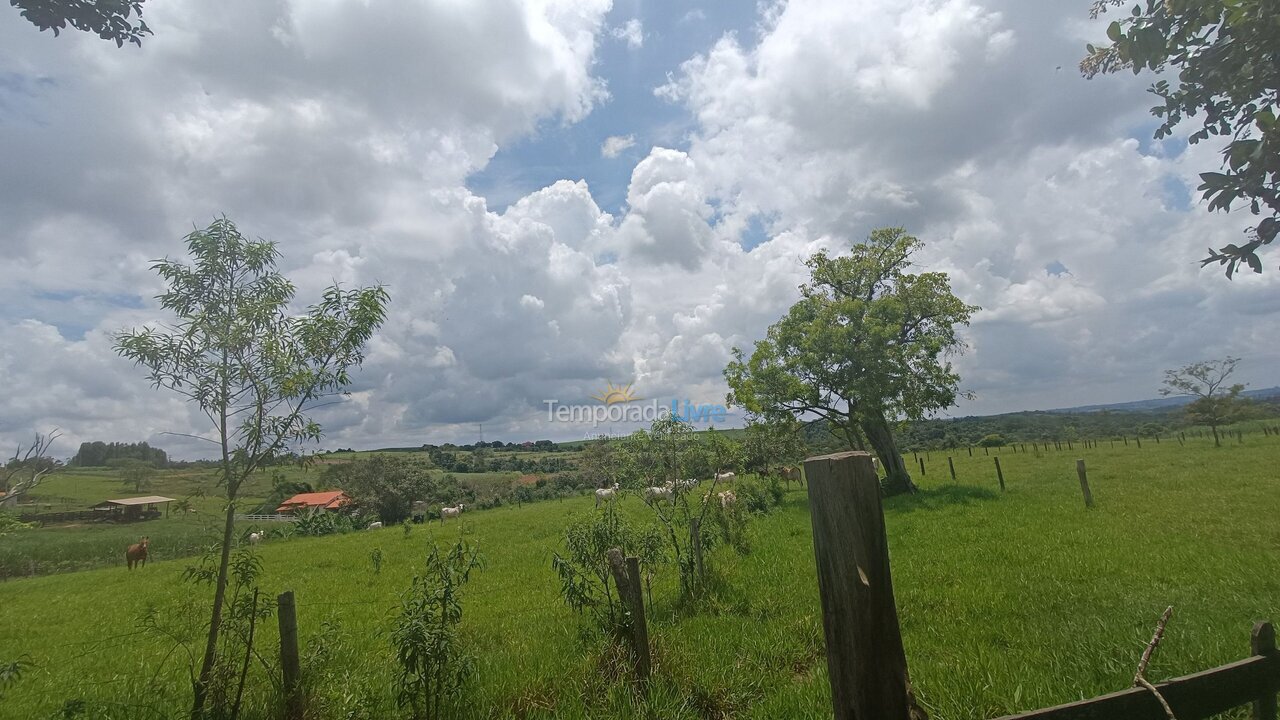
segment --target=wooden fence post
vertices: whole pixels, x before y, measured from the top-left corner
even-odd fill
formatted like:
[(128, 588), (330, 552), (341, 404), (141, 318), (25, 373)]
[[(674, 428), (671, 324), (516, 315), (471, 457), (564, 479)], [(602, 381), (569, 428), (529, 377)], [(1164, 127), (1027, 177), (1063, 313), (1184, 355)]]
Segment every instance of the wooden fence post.
[(968, 453), (971, 458), (972, 456), (972, 446), (968, 447)]
[(1137, 448), (1141, 449), (1141, 440), (1140, 435), (1136, 435), (1135, 440)]
[(293, 591), (286, 591), (278, 596), (278, 621), (281, 644), (281, 663), (285, 701), (285, 720), (303, 720), (303, 710), (295, 598)]
[(1006, 488), (1000, 463), (1000, 459), (997, 455), (994, 459), (995, 468), (997, 473), (1000, 490), (1004, 492)]
[[(1259, 622), (1254, 625), (1251, 636), (1251, 649), (1253, 655), (1275, 656), (1277, 652), (1274, 627), (1268, 622)], [(1274, 689), (1256, 700), (1253, 707), (1252, 720), (1277, 720), (1277, 696)]]
[(921, 476), (925, 476), (926, 472), (924, 459), (917, 457), (919, 464)]
[(1078, 459), (1076, 465), (1080, 484), (1086, 507), (1093, 507), (1093, 500), (1087, 478), (1085, 461), (1082, 459)]
[(626, 605), (630, 613), (629, 633), (635, 664), (635, 670), (638, 682), (643, 686), (647, 685), (651, 669), (651, 662), (647, 629), (641, 587), (641, 577), (637, 557), (628, 557), (624, 559), (622, 551), (617, 548), (611, 548), (607, 553), (607, 558), (621, 602)]
[(835, 720), (907, 720), (914, 702), (910, 697), (906, 659), (894, 600), (879, 483), (867, 452), (847, 452), (810, 458), (805, 461), (813, 535)]
[(950, 474), (952, 481), (956, 481), (956, 473), (954, 467), (953, 461), (951, 456), (947, 457)]

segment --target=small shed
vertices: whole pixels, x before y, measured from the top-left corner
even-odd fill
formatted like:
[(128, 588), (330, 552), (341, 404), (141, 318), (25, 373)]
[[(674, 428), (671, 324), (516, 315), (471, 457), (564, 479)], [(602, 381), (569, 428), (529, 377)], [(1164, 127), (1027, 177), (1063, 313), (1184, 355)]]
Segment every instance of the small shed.
[(338, 510), (353, 503), (353, 499), (342, 490), (333, 490), (324, 492), (302, 493), (293, 496), (286, 500), (276, 509), (277, 513), (293, 512), (310, 508), (325, 510)]
[(92, 506), (91, 510), (109, 515), (111, 517), (126, 520), (146, 520), (161, 517), (160, 505), (165, 505), (165, 515), (168, 510), (167, 504), (176, 501), (172, 498), (160, 496), (143, 496), (138, 497), (107, 500)]

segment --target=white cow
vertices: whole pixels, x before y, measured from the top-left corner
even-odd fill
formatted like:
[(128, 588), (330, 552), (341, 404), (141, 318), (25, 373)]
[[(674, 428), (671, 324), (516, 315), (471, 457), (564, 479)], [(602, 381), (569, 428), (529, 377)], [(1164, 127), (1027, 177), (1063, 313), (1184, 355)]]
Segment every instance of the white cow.
[(734, 505), (737, 501), (737, 495), (732, 491), (723, 491), (718, 493), (718, 496), (721, 507), (727, 509)]
[(602, 503), (606, 503), (614, 499), (619, 489), (619, 483), (614, 483), (611, 487), (605, 488), (599, 488), (595, 490), (595, 507), (598, 508)]
[(250, 544), (255, 545), (259, 544), (263, 537), (263, 533), (255, 531), (256, 532), (251, 532), (248, 536), (248, 540)]
[(686, 492), (695, 489), (699, 482), (695, 479), (685, 479), (683, 480), (676, 480), (674, 483), (674, 488), (681, 491)]
[(442, 506), (441, 511), (441, 522), (443, 523), (446, 518), (455, 517), (453, 518), (459, 517), (464, 508), (464, 503), (460, 503), (454, 507)]
[(669, 483), (658, 487), (651, 487), (645, 488), (643, 495), (645, 502), (653, 502), (659, 500), (673, 501), (674, 495), (674, 491)]
[(718, 482), (726, 482), (733, 481), (736, 477), (735, 473), (731, 472), (719, 473), (715, 473), (714, 480)]
[(370, 530), (380, 529), (383, 527), (383, 523), (380, 521), (374, 521), (368, 525), (367, 529)]

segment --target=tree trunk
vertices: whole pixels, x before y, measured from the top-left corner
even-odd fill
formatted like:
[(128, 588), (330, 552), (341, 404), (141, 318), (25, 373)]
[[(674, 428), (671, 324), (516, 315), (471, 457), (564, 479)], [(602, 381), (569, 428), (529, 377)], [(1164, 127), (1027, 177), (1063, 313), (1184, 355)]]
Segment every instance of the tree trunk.
[(860, 425), (886, 473), (886, 479), (883, 484), (883, 489), (886, 495), (893, 495), (905, 493), (916, 493), (917, 489), (898, 449), (887, 421), (881, 415), (874, 418), (865, 418), (860, 421)]
[(234, 529), (234, 518), (235, 508), (234, 501), (229, 499), (224, 527), (219, 568), (206, 646), (199, 676), (195, 684), (192, 711), (191, 716), (192, 720), (200, 720), (204, 715), (204, 709), (215, 662), (227, 584), (230, 551)]

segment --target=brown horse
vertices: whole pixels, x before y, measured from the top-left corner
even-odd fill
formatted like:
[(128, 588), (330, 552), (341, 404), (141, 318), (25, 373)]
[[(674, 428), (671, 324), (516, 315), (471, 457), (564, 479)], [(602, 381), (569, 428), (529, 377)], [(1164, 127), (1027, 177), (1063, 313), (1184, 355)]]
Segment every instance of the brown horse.
[(131, 545), (127, 548), (126, 555), (126, 559), (129, 571), (134, 569), (135, 564), (139, 564), (139, 569), (145, 565), (148, 555), (149, 537), (144, 536), (138, 544)]

